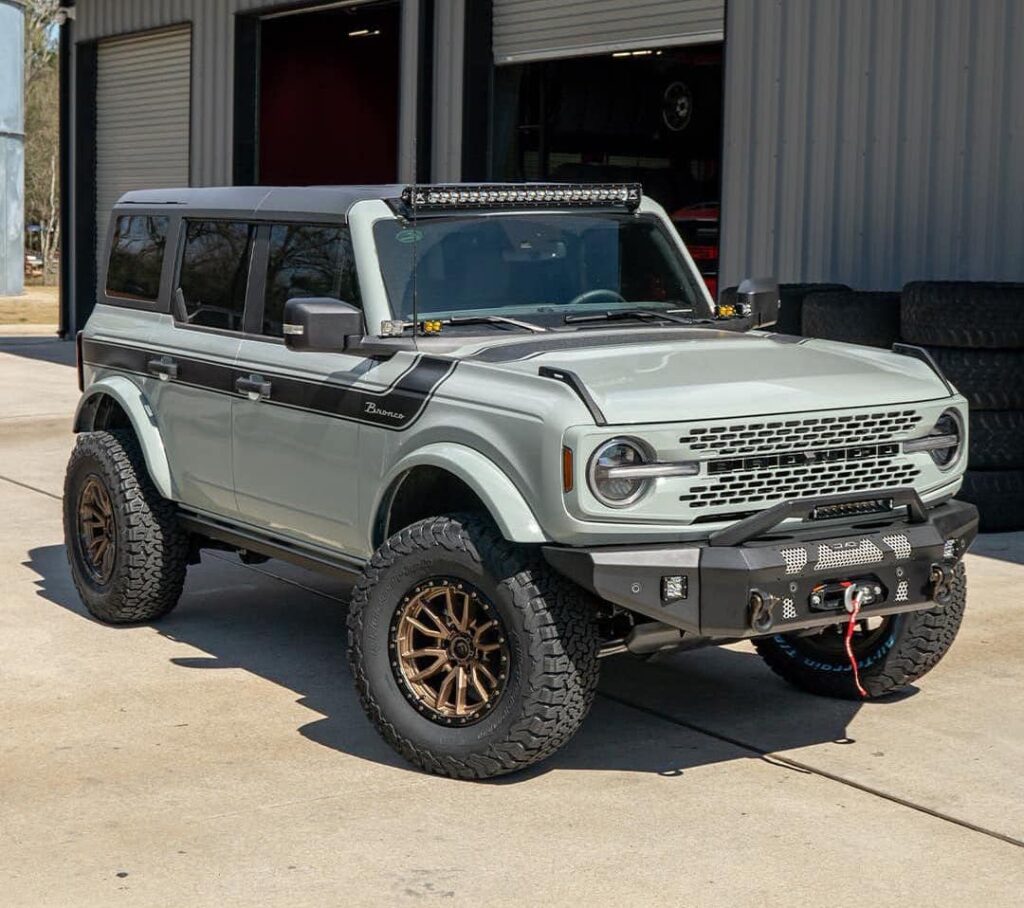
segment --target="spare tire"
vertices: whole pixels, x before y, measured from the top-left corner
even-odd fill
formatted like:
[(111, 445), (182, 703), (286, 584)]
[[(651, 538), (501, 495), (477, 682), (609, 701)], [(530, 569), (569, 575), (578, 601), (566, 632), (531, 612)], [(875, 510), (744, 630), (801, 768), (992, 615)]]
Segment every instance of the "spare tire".
[(969, 415), (969, 467), (978, 470), (1024, 470), (1024, 410), (1008, 410), (998, 411), (972, 410)]
[(957, 497), (977, 505), (980, 515), (980, 530), (987, 532), (997, 532), (1024, 529), (1024, 471), (982, 471), (968, 470), (964, 475), (963, 487)]
[(927, 349), (945, 376), (967, 399), (972, 409), (987, 410), (1024, 410), (1024, 352), (1009, 350), (969, 350), (941, 347), (933, 347)]
[(1024, 284), (1015, 283), (967, 282), (913, 282), (904, 286), (901, 303), (901, 334), (905, 342), (937, 346), (976, 348), (1024, 348)]
[(834, 291), (809, 293), (803, 300), (802, 333), (805, 336), (890, 349), (899, 338), (900, 318), (900, 297), (899, 293), (883, 292)]
[(780, 308), (779, 317), (774, 329), (778, 333), (800, 335), (802, 328), (802, 310), (805, 298), (809, 293), (835, 291), (850, 291), (849, 285), (835, 283), (789, 283), (779, 285), (780, 295)]

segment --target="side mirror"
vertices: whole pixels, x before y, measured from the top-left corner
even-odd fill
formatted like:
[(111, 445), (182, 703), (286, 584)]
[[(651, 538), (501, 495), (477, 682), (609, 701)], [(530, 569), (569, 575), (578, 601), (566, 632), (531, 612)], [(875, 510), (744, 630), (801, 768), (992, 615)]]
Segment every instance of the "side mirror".
[(364, 334), (364, 323), (362, 311), (349, 303), (330, 298), (297, 298), (286, 301), (284, 309), (283, 334), (286, 346), (292, 350), (314, 352), (338, 352), (344, 350), (350, 336)]
[(780, 296), (778, 283), (772, 278), (748, 278), (741, 283), (737, 289), (737, 300), (745, 315), (749, 315), (753, 329), (774, 325), (778, 319), (780, 307)]

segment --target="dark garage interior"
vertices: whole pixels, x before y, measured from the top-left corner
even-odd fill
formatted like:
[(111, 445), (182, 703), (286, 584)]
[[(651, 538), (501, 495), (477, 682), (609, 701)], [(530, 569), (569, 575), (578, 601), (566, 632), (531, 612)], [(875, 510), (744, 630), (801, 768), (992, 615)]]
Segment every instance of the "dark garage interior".
[(260, 22), (259, 49), (258, 164), (257, 182), (266, 185), (299, 185), (384, 183), (396, 180), (397, 168), (400, 48), (400, 6), (396, 1), (371, 5), (267, 17)]
[(496, 71), (492, 170), (495, 180), (636, 181), (670, 213), (714, 294), (716, 288), (723, 115), (723, 46), (715, 44), (645, 49), (497, 67)]

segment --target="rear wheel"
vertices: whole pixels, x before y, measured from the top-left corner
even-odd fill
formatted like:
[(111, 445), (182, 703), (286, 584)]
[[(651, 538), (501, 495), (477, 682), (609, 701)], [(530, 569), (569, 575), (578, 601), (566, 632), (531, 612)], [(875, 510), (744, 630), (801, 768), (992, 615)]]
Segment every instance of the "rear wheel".
[(64, 520), (65, 544), (73, 580), (84, 605), (95, 618), (114, 625), (156, 620), (175, 607), (182, 591), (188, 560), (188, 536), (178, 526), (175, 505), (161, 497), (151, 482), (137, 440), (130, 430), (80, 433), (67, 468), (64, 493)]
[[(928, 609), (860, 621), (853, 637), (852, 646), (861, 683), (871, 698), (885, 696), (911, 684), (932, 669), (948, 651), (960, 627), (966, 600), (966, 579), (962, 562), (956, 565), (948, 602)], [(841, 624), (812, 635), (783, 634), (754, 639), (754, 646), (771, 669), (788, 682), (811, 693), (845, 699), (861, 699), (845, 649), (843, 636), (847, 625)]]
[(550, 570), (534, 551), (507, 542), (490, 523), (477, 517), (460, 516), (424, 519), (393, 536), (374, 554), (353, 594), (348, 621), (350, 663), (365, 712), (387, 742), (403, 756), (426, 771), (475, 780), (523, 769), (554, 753), (576, 732), (588, 711), (596, 689), (598, 642), (594, 607), (582, 591)]

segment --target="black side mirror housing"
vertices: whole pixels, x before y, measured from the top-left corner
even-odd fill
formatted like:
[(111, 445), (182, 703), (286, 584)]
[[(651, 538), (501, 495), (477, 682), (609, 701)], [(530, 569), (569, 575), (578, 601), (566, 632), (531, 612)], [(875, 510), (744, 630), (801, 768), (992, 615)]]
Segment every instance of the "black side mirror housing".
[(750, 327), (756, 329), (773, 325), (778, 321), (780, 306), (780, 295), (778, 283), (772, 278), (748, 278), (741, 283), (737, 289), (737, 302), (741, 308), (742, 314), (750, 318)]
[(291, 350), (313, 352), (340, 352), (347, 347), (352, 336), (361, 336), (364, 332), (363, 311), (349, 303), (331, 298), (296, 298), (287, 301), (284, 308), (283, 333), (286, 346)]

